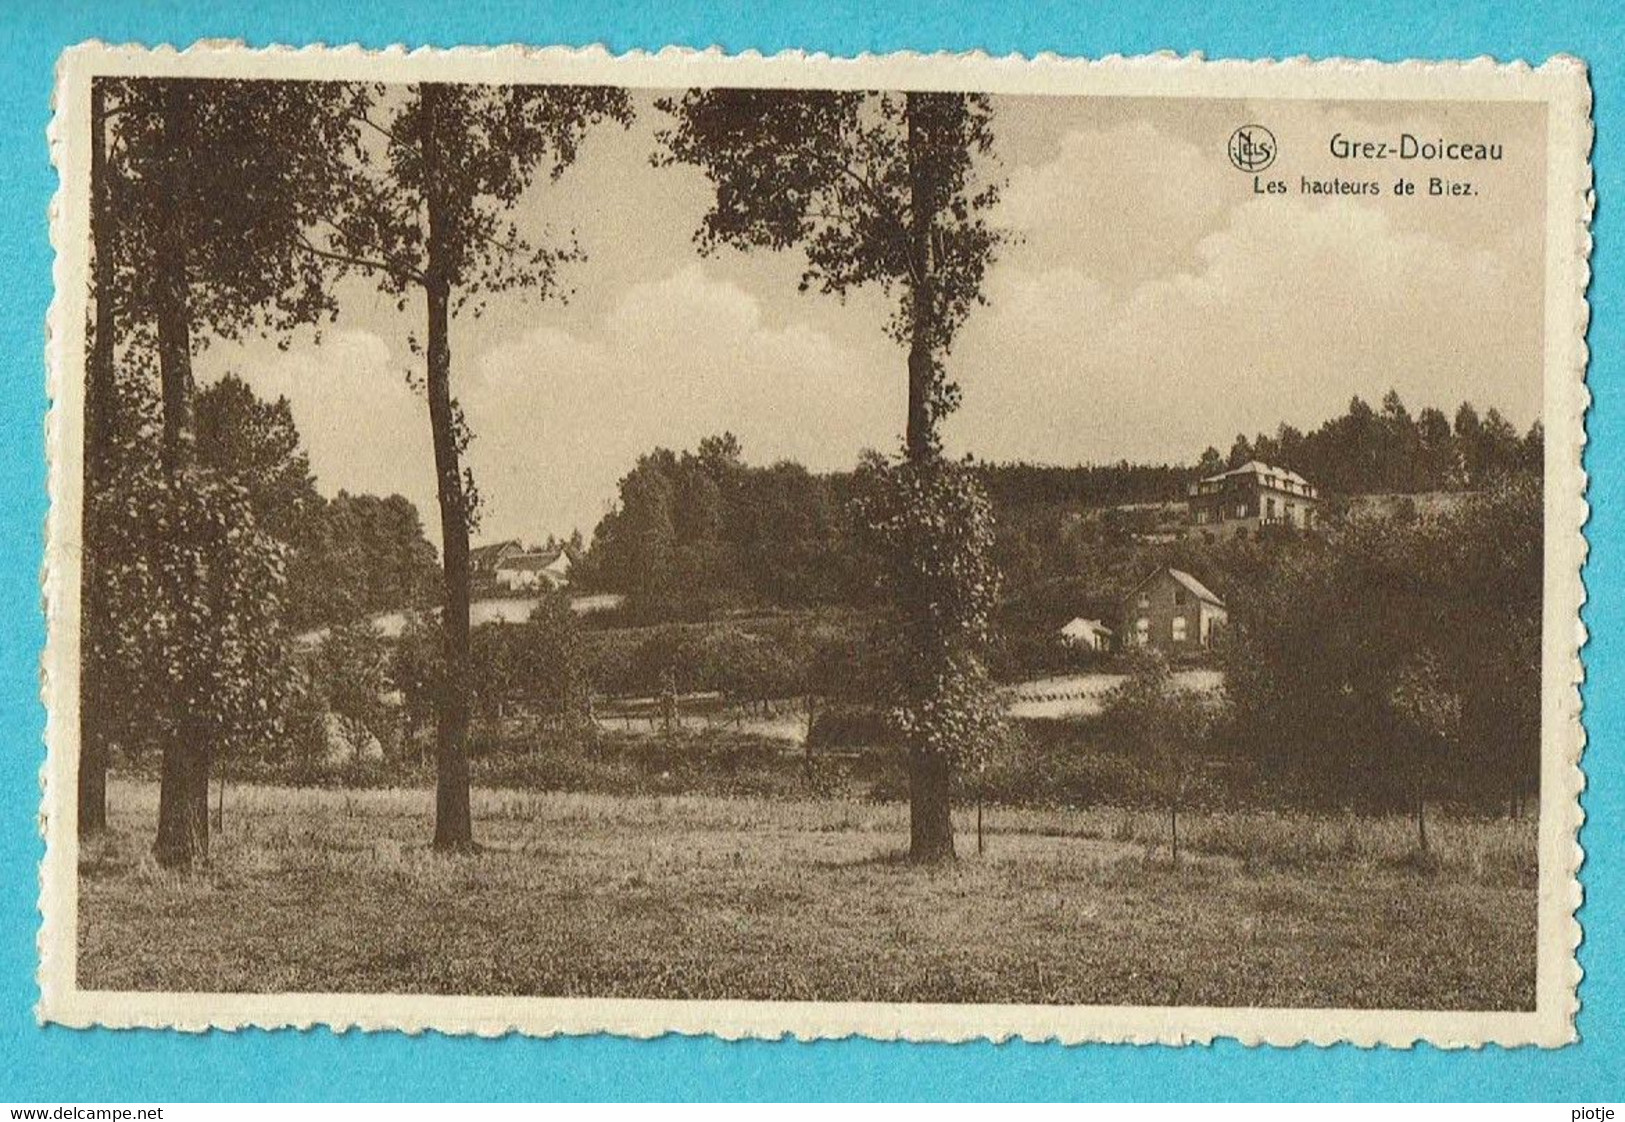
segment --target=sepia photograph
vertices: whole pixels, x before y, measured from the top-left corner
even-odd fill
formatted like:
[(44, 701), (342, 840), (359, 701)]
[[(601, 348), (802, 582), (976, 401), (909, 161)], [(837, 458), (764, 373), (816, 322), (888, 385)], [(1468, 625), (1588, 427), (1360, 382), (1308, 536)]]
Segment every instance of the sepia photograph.
[(42, 1017), (63, 1023), (192, 1027), (321, 1023), (416, 1030), (981, 1038), (1562, 1044), (1573, 1037), (1581, 733), (1578, 718), (1589, 98), (1583, 66), (1237, 66), (1158, 58), (1110, 63), (565, 52), (157, 51), (87, 45), (65, 55), (58, 91), (48, 707)]

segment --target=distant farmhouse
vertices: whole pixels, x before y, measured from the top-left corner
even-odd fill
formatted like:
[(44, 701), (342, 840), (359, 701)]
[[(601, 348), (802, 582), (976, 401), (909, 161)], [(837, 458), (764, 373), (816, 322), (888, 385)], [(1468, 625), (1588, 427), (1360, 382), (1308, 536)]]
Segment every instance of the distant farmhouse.
[(497, 566), (505, 559), (525, 552), (523, 545), (517, 540), (509, 540), (493, 544), (476, 547), (470, 551), (470, 572), (473, 579), (477, 582), (495, 583)]
[(1084, 650), (1103, 652), (1110, 649), (1113, 636), (1111, 629), (1098, 619), (1087, 619), (1081, 617), (1072, 619), (1060, 629), (1062, 641), (1069, 646)]
[(1228, 620), (1228, 612), (1222, 600), (1192, 575), (1177, 569), (1163, 566), (1137, 585), (1122, 601), (1119, 632), (1123, 647), (1142, 646), (1163, 650), (1173, 654), (1207, 648)]
[(572, 560), (563, 548), (547, 550), (527, 550), (517, 539), (474, 548), (469, 555), (472, 582), (476, 588), (492, 589), (510, 592), (527, 592), (556, 590), (567, 585)]
[(562, 548), (549, 551), (529, 551), (504, 558), (497, 564), (496, 579), (499, 586), (510, 591), (555, 590), (567, 584), (571, 561), (568, 555)]
[(1254, 460), (1239, 467), (1190, 483), (1187, 492), (1190, 522), (1206, 537), (1247, 537), (1264, 527), (1281, 526), (1309, 529), (1315, 527), (1318, 490), (1298, 473)]

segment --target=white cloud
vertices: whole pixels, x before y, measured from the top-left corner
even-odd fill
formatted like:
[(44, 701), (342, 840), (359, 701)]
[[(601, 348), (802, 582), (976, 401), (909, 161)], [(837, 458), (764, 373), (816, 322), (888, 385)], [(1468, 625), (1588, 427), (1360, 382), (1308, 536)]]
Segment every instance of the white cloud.
[(204, 377), (236, 371), (263, 397), (287, 397), (322, 493), (331, 495), (340, 489), (377, 494), (401, 493), (416, 504), (433, 539), (439, 539), (431, 440), (426, 401), (407, 384), (407, 368), (417, 365), (401, 343), (398, 349), (373, 332), (350, 327), (327, 331), (317, 346), (299, 346), (284, 353), (268, 343), (216, 347), (205, 353)]
[[(730, 429), (740, 438), (751, 463), (791, 458), (817, 470), (850, 467), (863, 446), (892, 446), (904, 419), (904, 358), (881, 339), (868, 352), (797, 320), (770, 322), (759, 299), (734, 282), (713, 278), (700, 264), (688, 263), (661, 277), (632, 283), (591, 326), (566, 329), (544, 321), (505, 343), (481, 352), (482, 320), (453, 325), (453, 384), (475, 437), (467, 456), (484, 499), (480, 538), (539, 538), (577, 528), (589, 535), (638, 455), (656, 447), (693, 448), (703, 436)], [(431, 437), (424, 397), (409, 386), (405, 373), (423, 362), (401, 343), (394, 346), (374, 331), (329, 330), (319, 343), (283, 352), (263, 343), (209, 351), (204, 378), (235, 369), (263, 396), (288, 396), (322, 492), (402, 493), (417, 504), (431, 539), (439, 540)]]
[(665, 276), (630, 285), (590, 332), (574, 333), (544, 324), (475, 360), (461, 394), (476, 436), (470, 456), (488, 505), (488, 536), (536, 536), (577, 526), (589, 534), (620, 479), (640, 454), (658, 446), (693, 448), (702, 437), (727, 429), (737, 434), (751, 463), (790, 458), (816, 469), (849, 467), (864, 445), (890, 446), (902, 425), (904, 393), (902, 357), (888, 365), (801, 322), (770, 323), (758, 299), (732, 282), (714, 279), (698, 264), (688, 264)]
[(1222, 158), (1184, 139), (1170, 136), (1143, 118), (1102, 128), (1081, 128), (1065, 133), (1049, 161), (1012, 169), (996, 221), (1008, 228), (1029, 234), (1004, 254), (1017, 267), (1043, 267), (1064, 263), (1093, 265), (1100, 276), (1116, 283), (1134, 283), (1186, 264), (1200, 237), (1211, 230), (1236, 193), (1236, 174)]
[(1527, 360), (1538, 353), (1538, 320), (1515, 304), (1522, 290), (1503, 260), (1490, 252), (1465, 249), (1422, 232), (1401, 230), (1378, 208), (1291, 200), (1253, 202), (1237, 208), (1226, 226), (1198, 241), (1195, 266), (1115, 292), (1078, 267), (1036, 272), (1004, 267), (990, 279), (991, 307), (968, 325), (953, 368), (965, 388), (965, 409), (950, 422), (955, 444), (992, 458), (1024, 457), (1056, 462), (1109, 459), (1180, 459), (1282, 421), (1309, 425), (1341, 411), (1356, 392), (1371, 400), (1393, 385), (1412, 406), (1469, 399), (1498, 406), (1528, 424), (1539, 402), (1539, 375)]

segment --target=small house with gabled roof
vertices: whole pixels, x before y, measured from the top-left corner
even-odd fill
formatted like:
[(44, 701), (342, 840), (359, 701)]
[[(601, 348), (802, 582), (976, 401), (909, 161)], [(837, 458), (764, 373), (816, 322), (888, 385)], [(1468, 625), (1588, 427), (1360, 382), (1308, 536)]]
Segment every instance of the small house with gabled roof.
[(1164, 566), (1143, 579), (1122, 601), (1118, 629), (1121, 646), (1151, 647), (1172, 654), (1189, 653), (1210, 648), (1228, 620), (1228, 611), (1221, 598), (1194, 576), (1181, 570)]

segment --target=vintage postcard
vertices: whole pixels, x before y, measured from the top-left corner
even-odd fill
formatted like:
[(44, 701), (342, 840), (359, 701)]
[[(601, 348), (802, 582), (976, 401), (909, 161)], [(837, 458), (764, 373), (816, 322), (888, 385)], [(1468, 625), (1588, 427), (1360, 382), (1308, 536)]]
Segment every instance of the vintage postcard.
[(342, 1026), (420, 1031), (1168, 1042), (1564, 1045), (1578, 1009), (1583, 478), (1591, 121), (1585, 65), (1035, 58), (730, 56), (714, 51), (253, 49), (212, 42), (183, 51), (85, 44), (62, 58), (54, 119), (56, 299), (49, 327), (51, 419), (40, 1018), (69, 1026)]

